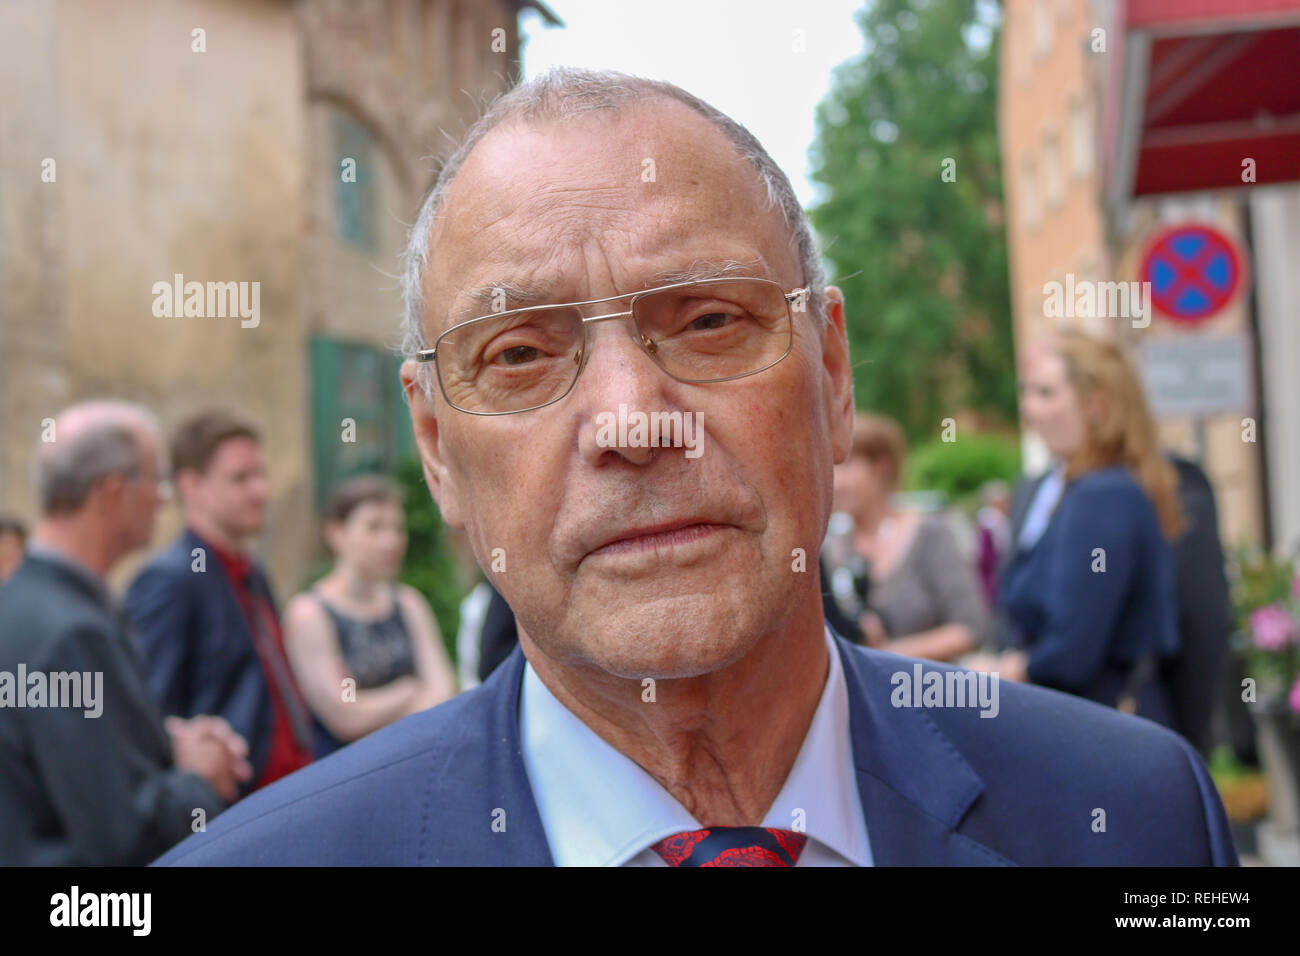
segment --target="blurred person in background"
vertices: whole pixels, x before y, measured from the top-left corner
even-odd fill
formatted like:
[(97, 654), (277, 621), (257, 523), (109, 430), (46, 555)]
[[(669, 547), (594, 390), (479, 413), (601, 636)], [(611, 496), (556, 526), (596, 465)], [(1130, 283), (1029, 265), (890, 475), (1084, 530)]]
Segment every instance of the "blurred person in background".
[(1172, 695), (1176, 728), (1208, 759), (1212, 746), (1212, 722), (1217, 701), (1224, 695), (1237, 720), (1254, 729), (1240, 695), (1240, 678), (1230, 681), (1231, 694), (1222, 695), (1223, 675), (1228, 668), (1230, 640), (1234, 626), (1232, 605), (1219, 532), (1215, 493), (1207, 475), (1196, 463), (1176, 455), (1167, 454), (1177, 473), (1179, 502), (1186, 528), (1174, 546), (1175, 581), (1180, 649), (1176, 658), (1165, 661), (1165, 676)]
[(0, 515), (0, 583), (2, 583), (15, 572), (22, 562), (26, 544), (27, 534), (25, 526), (15, 518), (5, 515)]
[(487, 679), (496, 668), (505, 661), (518, 643), (517, 626), (512, 610), (498, 591), (485, 578), (476, 585), (460, 604), (460, 625), (457, 637), (458, 660), (457, 669), (460, 686), (464, 690), (477, 686)]
[(906, 457), (906, 444), (898, 424), (882, 415), (860, 414), (856, 417), (850, 456), (834, 469), (834, 509), (851, 517), (851, 552), (865, 570), (867, 581), (855, 581), (856, 590), (870, 602), (857, 621), (867, 644), (904, 655), (939, 660), (952, 660), (975, 649), (983, 637), (988, 615), (974, 572), (961, 553), (952, 532), (942, 515), (897, 508), (893, 501)]
[[(159, 501), (164, 462), (156, 424), (149, 412), (127, 403), (102, 401), (70, 407), (54, 419), (54, 441), (42, 443), (37, 452), (37, 489), (41, 513), (27, 557), (16, 573), (0, 589), (0, 673), (26, 673), (23, 707), (0, 692), (0, 704), (8, 710), (0, 724), (0, 865), (143, 865), (189, 834), (197, 811), (212, 817), (237, 796), (237, 784), (251, 775), (245, 742), (220, 718), (164, 719), (153, 699), (122, 610), (104, 580), (122, 556), (148, 543)], [(42, 676), (47, 689), (33, 699), (33, 676)], [(56, 686), (70, 687), (71, 700), (54, 696)]]
[(993, 666), (1005, 677), (1056, 688), (1174, 726), (1173, 706), (1162, 668), (1180, 647), (1171, 542), (1183, 530), (1175, 469), (1158, 451), (1155, 430), (1137, 375), (1115, 344), (1076, 333), (1065, 333), (1027, 350), (1021, 369), (1021, 410), (1027, 426), (1039, 434), (1053, 458), (1053, 466), (1022, 509), (1016, 551), (1002, 581), (999, 603), (1012, 627), (1014, 644)]
[(129, 588), (125, 604), (139, 630), (150, 683), (165, 713), (186, 717), (198, 713), (220, 714), (248, 741), (254, 774), (244, 792), (265, 785), (310, 763), (314, 749), (311, 716), (293, 679), (283, 646), (280, 623), (269, 581), (247, 551), (264, 524), (268, 492), (265, 459), (257, 427), (238, 413), (212, 408), (183, 421), (172, 439), (172, 468), (185, 527), (178, 539), (148, 562)]
[(991, 481), (980, 487), (980, 506), (975, 517), (977, 540), (977, 567), (980, 583), (990, 609), (996, 608), (999, 571), (1010, 552), (1012, 544), (1012, 531), (1009, 518), (1011, 505), (1011, 488), (1005, 481)]
[(332, 493), (326, 505), (324, 535), (335, 560), (332, 570), (309, 589), (288, 601), (284, 614), (286, 648), (296, 678), (313, 713), (317, 758), (407, 715), (433, 706), (456, 694), (455, 678), (433, 614), (425, 598), (413, 588), (396, 582), (408, 544), (403, 501), (399, 488), (382, 476), (364, 475), (347, 481)]

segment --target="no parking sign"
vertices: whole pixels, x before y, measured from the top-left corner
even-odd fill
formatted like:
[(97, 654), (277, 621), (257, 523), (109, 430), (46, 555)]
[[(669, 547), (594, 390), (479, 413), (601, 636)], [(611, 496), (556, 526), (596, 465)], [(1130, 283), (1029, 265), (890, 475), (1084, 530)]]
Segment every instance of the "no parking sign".
[(1163, 231), (1151, 239), (1141, 257), (1140, 280), (1150, 283), (1152, 306), (1170, 319), (1180, 324), (1195, 325), (1210, 319), (1224, 309), (1245, 286), (1246, 256), (1234, 239), (1213, 227), (1197, 224), (1183, 224)]

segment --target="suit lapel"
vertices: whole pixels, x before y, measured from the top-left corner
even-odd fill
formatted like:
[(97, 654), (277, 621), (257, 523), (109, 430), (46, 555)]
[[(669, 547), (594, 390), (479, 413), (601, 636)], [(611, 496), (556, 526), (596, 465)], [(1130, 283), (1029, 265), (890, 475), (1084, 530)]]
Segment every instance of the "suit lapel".
[(459, 827), (463, 859), (418, 859), (412, 863), (490, 866), (555, 866), (523, 762), (519, 730), (518, 705), (525, 661), (522, 649), (518, 646), (492, 674), (479, 691), (486, 696), (486, 723), (483, 729), (466, 727), (453, 747), (443, 773), (434, 782), (433, 806), (449, 808), (439, 826)]
[(874, 864), (880, 866), (970, 866), (1009, 865), (1009, 861), (959, 831), (960, 822), (984, 790), (980, 778), (923, 708), (896, 708), (891, 705), (890, 660), (905, 660), (858, 648), (837, 637), (849, 695), (851, 740), (858, 785)]

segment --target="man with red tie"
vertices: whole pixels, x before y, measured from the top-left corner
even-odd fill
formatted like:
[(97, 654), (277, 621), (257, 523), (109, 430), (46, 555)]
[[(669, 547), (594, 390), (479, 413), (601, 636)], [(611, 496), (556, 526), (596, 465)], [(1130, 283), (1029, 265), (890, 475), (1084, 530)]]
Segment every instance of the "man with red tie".
[[(558, 69), (514, 88), (496, 101), (446, 162), (412, 229), (408, 251), (405, 386), (427, 483), (447, 524), (464, 530), (483, 571), (515, 612), (520, 647), (479, 687), (376, 733), (249, 799), (162, 858), (163, 864), (386, 865), (801, 866), (1079, 864), (1231, 864), (1236, 860), (1225, 816), (1203, 762), (1184, 740), (1152, 723), (1043, 688), (976, 684), (976, 673), (852, 645), (825, 626), (817, 559), (831, 510), (833, 465), (849, 455), (855, 409), (842, 292), (826, 285), (816, 244), (787, 178), (747, 130), (675, 85), (620, 74)], [(664, 423), (702, 415), (700, 454), (601, 426), (626, 407)]]
[(185, 421), (175, 433), (171, 448), (174, 481), (186, 528), (174, 544), (152, 558), (131, 585), (126, 598), (127, 610), (137, 628), (152, 687), (166, 714), (218, 713), (248, 740), (254, 775), (245, 790), (260, 788), (308, 764), (312, 758), (310, 718), (285, 657), (279, 620), (269, 582), (246, 551), (263, 526), (267, 499), (266, 464), (257, 428), (238, 414), (219, 409), (204, 411)]

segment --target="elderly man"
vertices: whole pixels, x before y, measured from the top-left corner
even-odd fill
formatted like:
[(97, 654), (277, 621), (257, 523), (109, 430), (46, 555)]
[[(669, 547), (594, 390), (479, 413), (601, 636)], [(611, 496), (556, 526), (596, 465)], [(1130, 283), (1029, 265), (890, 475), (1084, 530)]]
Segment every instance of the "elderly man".
[(250, 775), (244, 742), (218, 717), (164, 721), (145, 682), (143, 665), (104, 578), (121, 557), (149, 542), (164, 462), (155, 422), (146, 411), (121, 402), (96, 402), (72, 407), (59, 415), (37, 454), (37, 482), (42, 515), (23, 565), (0, 590), (0, 707), (13, 708), (0, 722), (0, 865), (137, 865), (149, 862), (235, 798), (239, 781)]
[[(847, 457), (854, 417), (842, 294), (824, 285), (812, 236), (785, 177), (745, 129), (671, 84), (564, 69), (514, 89), (495, 103), (444, 167), (412, 231), (407, 274), (409, 362), (402, 369), (427, 481), (447, 523), (466, 530), (480, 564), (517, 614), (520, 649), (479, 688), (398, 724), (258, 794), (163, 858), (177, 864), (837, 865), (1067, 863), (1224, 864), (1236, 861), (1221, 807), (1200, 758), (1177, 737), (1153, 725), (1054, 692), (1018, 686), (958, 703), (929, 692), (960, 671), (852, 646), (825, 629), (816, 559), (830, 510), (833, 464)], [(703, 440), (685, 448), (671, 416), (702, 423)]]

